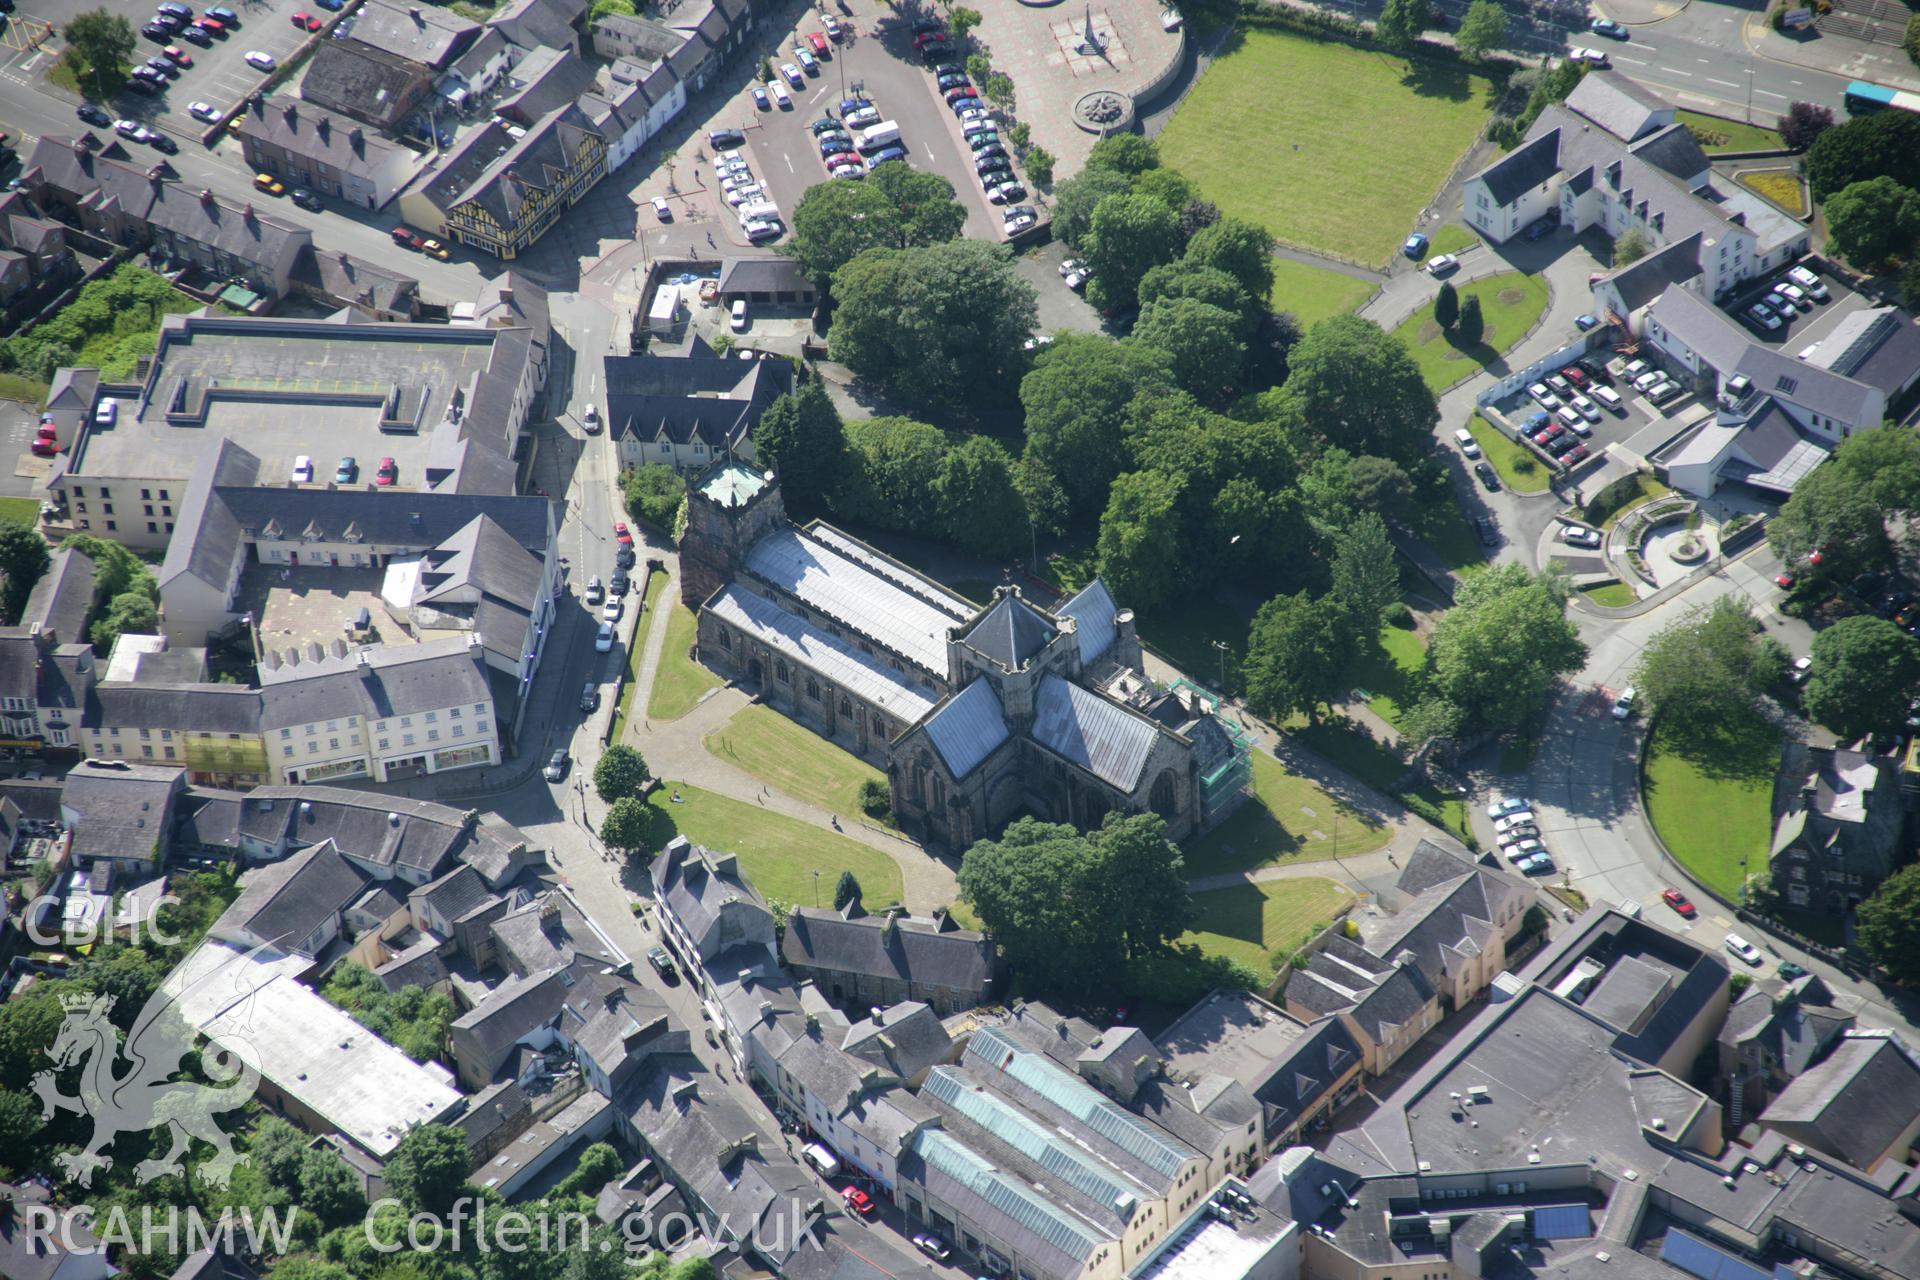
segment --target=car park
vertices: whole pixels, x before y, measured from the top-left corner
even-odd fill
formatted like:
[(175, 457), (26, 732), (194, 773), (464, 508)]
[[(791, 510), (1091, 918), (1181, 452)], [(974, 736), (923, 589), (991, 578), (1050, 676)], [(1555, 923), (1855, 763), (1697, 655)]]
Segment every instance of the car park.
[(1731, 954), (1750, 966), (1759, 967), (1763, 962), (1763, 956), (1753, 944), (1737, 934), (1730, 933), (1724, 939), (1723, 946)]
[(1751, 322), (1768, 331), (1778, 330), (1783, 326), (1780, 319), (1764, 302), (1756, 302), (1748, 307), (1745, 314)]
[(1506, 812), (1495, 819), (1494, 826), (1497, 834), (1516, 827), (1534, 824), (1534, 815), (1523, 800), (1520, 807)]
[(1570, 396), (1573, 391), (1572, 385), (1567, 378), (1560, 374), (1551, 374), (1544, 379), (1545, 384), (1558, 396), (1564, 398)]
[(839, 179), (859, 179), (865, 177), (867, 171), (860, 163), (850, 162), (832, 166), (828, 172), (831, 177)]
[(1588, 445), (1581, 443), (1568, 450), (1560, 459), (1562, 466), (1569, 468), (1585, 460), (1592, 455)]
[(1543, 851), (1515, 865), (1523, 875), (1531, 876), (1552, 874), (1557, 868), (1551, 857)]
[(1560, 407), (1560, 401), (1549, 389), (1544, 383), (1536, 383), (1528, 386), (1526, 390), (1529, 396), (1544, 409), (1551, 411)]
[(296, 456), (291, 473), (292, 483), (301, 484), (312, 483), (314, 475), (314, 466), (311, 457), (305, 454)]
[(1539, 836), (1538, 827), (1530, 822), (1511, 828), (1496, 835), (1496, 842), (1502, 849), (1528, 840), (1537, 840)]
[(838, 107), (843, 116), (853, 112), (869, 108), (873, 106), (872, 100), (862, 97), (856, 97), (839, 100)]
[(1017, 182), (1008, 181), (993, 187), (988, 191), (988, 198), (992, 204), (1002, 204), (1023, 199), (1028, 195), (1026, 188)]
[(757, 108), (762, 111), (770, 110), (770, 103), (766, 90), (756, 86), (750, 92)]
[(796, 47), (794, 51), (794, 57), (806, 75), (817, 75), (819, 70), (817, 61), (808, 49)]
[(970, 85), (972, 81), (964, 74), (937, 76), (936, 85), (941, 91)]
[(763, 243), (778, 238), (784, 231), (780, 224), (764, 220), (748, 222), (742, 229), (751, 243)]
[(992, 131), (994, 127), (992, 121), (987, 118), (984, 113), (979, 113), (975, 118), (964, 120), (962, 126), (963, 135), (972, 136), (984, 132)]
[(151, 22), (144, 25), (141, 29), (141, 33), (144, 38), (159, 43), (166, 43), (172, 40), (176, 34), (175, 29), (167, 25), (155, 22)]
[[(1019, 214), (1006, 218), (1004, 228), (1009, 236), (1018, 235), (1027, 231), (1037, 224), (1037, 218), (1029, 214)], [(1085, 284), (1085, 276), (1076, 278), (1071, 276), (1068, 280), (1069, 287), (1077, 289)]]
[(162, 50), (162, 55), (177, 66), (181, 68), (191, 68), (194, 64), (193, 58), (188, 52), (176, 45), (170, 45)]
[(866, 158), (866, 168), (870, 171), (887, 162), (897, 160), (904, 161), (907, 157), (907, 152), (903, 147), (895, 145), (886, 147)]
[(1786, 300), (1800, 311), (1812, 311), (1814, 304), (1809, 294), (1797, 284), (1789, 283), (1780, 283), (1775, 286), (1773, 292)]
[(978, 154), (982, 153), (992, 149), (1000, 149), (1002, 146), (999, 134), (995, 130), (988, 129), (965, 136), (969, 149)]
[(1636, 374), (1630, 365), (1626, 372), (1633, 375), (1631, 379), (1631, 385), (1637, 390), (1643, 391), (1661, 381), (1665, 380), (1665, 376), (1662, 371), (1642, 365), (1642, 370)]
[(1557, 458), (1570, 452), (1581, 443), (1576, 435), (1567, 434), (1554, 438), (1545, 445), (1547, 452), (1552, 456)]
[(154, 55), (146, 60), (145, 66), (168, 78), (177, 77), (180, 73), (179, 66), (167, 58), (161, 55)]
[(1565, 405), (1554, 411), (1554, 417), (1559, 424), (1576, 433), (1585, 434), (1590, 432), (1585, 419), (1569, 405)]
[(824, 34), (816, 32), (807, 34), (806, 41), (813, 55), (822, 58), (831, 58), (831, 47), (827, 38)]
[[(854, 147), (853, 140), (849, 134), (838, 130), (816, 136), (816, 145), (822, 156), (830, 156), (852, 151)], [(742, 169), (735, 172), (746, 172)]]
[(1503, 851), (1506, 857), (1511, 861), (1518, 863), (1527, 858), (1545, 853), (1544, 845), (1538, 838), (1524, 839), (1506, 847)]
[(189, 26), (177, 32), (178, 38), (203, 48), (210, 48), (212, 44), (212, 37), (204, 29)]
[(1625, 415), (1625, 401), (1611, 387), (1596, 386), (1591, 388), (1589, 393), (1593, 400), (1617, 415)]
[(787, 110), (792, 108), (793, 100), (786, 86), (775, 80), (768, 82), (767, 87), (780, 109)]
[(745, 142), (745, 136), (741, 131), (732, 129), (712, 130), (708, 135), (708, 146), (716, 151), (741, 147)]
[(880, 123), (881, 115), (877, 108), (869, 105), (854, 109), (844, 116), (844, 121), (848, 127), (865, 127)]
[[(1588, 423), (1598, 423), (1601, 419), (1601, 413), (1596, 403), (1585, 394), (1576, 394), (1569, 403), (1570, 408)], [(1581, 430), (1580, 426), (1575, 423), (1575, 430)]]
[(292, 26), (307, 32), (318, 32), (323, 25), (320, 19), (304, 11), (296, 11), (291, 17)]
[(664, 223), (673, 221), (672, 211), (667, 201), (662, 197), (655, 197), (650, 201), (657, 219)]
[[(233, 9), (225, 6), (210, 6), (205, 11), (206, 16), (215, 19), (232, 28), (238, 28), (241, 24), (239, 17)], [(335, 10), (341, 7), (337, 0), (317, 0), (323, 7)]]
[(813, 122), (809, 127), (813, 135), (817, 137), (830, 132), (838, 132), (843, 131), (841, 123), (830, 114)]
[(1662, 380), (1643, 392), (1647, 398), (1657, 404), (1662, 403), (1677, 396), (1681, 390), (1680, 385), (1670, 380)]

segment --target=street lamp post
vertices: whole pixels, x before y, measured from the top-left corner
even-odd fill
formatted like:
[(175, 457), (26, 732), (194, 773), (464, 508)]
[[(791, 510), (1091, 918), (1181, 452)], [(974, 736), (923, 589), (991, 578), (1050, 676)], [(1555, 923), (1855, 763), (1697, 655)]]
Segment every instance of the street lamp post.
[(1227, 680), (1225, 672), (1226, 659), (1230, 646), (1227, 642), (1215, 640), (1209, 643), (1219, 652), (1220, 695), (1223, 700), (1227, 697)]
[(816, 908), (820, 906), (818, 883), (821, 873), (820, 869), (816, 868), (810, 872), (813, 878), (815, 903)]

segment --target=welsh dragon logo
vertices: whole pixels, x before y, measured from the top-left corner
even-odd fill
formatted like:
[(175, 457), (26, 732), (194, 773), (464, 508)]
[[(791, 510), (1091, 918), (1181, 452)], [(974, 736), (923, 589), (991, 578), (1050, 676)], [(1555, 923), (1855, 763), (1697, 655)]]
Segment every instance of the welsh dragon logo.
[[(196, 1138), (214, 1147), (216, 1155), (194, 1166), (203, 1182), (225, 1188), (235, 1167), (251, 1158), (234, 1152), (229, 1135), (216, 1124), (216, 1115), (242, 1108), (252, 1097), (260, 1079), (257, 1069), (240, 1050), (251, 1047), (226, 1031), (200, 1048), (200, 1072), (223, 1088), (175, 1077), (199, 1034), (183, 1015), (170, 977), (146, 1002), (122, 1043), (119, 1029), (108, 1019), (116, 1001), (110, 996), (79, 994), (62, 997), (64, 1020), (53, 1045), (46, 1051), (56, 1068), (38, 1072), (31, 1085), (41, 1100), (45, 1119), (64, 1109), (93, 1119), (92, 1136), (80, 1149), (56, 1156), (64, 1171), (81, 1186), (90, 1186), (93, 1172), (113, 1162), (107, 1151), (121, 1134), (167, 1128), (172, 1148), (136, 1166), (136, 1180), (143, 1184), (165, 1174), (182, 1174), (184, 1158)], [(190, 980), (188, 991), (252, 968), (223, 964)], [(60, 1094), (55, 1071), (80, 1066), (78, 1094)], [(245, 978), (235, 976), (235, 1005), (252, 995)]]

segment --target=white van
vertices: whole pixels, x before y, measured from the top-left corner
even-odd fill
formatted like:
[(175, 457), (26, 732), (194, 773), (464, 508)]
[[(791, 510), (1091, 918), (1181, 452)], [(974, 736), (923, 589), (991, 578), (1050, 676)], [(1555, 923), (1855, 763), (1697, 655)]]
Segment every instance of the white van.
[(1470, 430), (1466, 428), (1459, 428), (1454, 434), (1457, 443), (1463, 456), (1472, 459), (1481, 457), (1481, 451)]
[(743, 226), (748, 222), (765, 220), (770, 221), (779, 219), (779, 208), (770, 201), (760, 200), (741, 205), (737, 213)]
[(802, 1149), (802, 1154), (806, 1161), (824, 1178), (834, 1177), (839, 1171), (841, 1165), (835, 1154), (825, 1146), (817, 1142), (806, 1144)]
[(1625, 404), (1621, 396), (1610, 387), (1597, 385), (1591, 387), (1587, 394), (1601, 406), (1617, 414), (1625, 414)]

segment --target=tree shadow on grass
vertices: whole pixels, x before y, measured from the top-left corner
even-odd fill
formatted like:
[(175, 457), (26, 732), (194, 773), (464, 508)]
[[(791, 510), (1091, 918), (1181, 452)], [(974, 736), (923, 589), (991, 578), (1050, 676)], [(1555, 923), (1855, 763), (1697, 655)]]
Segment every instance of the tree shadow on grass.
[(1258, 885), (1250, 882), (1242, 886), (1206, 891), (1195, 896), (1195, 918), (1191, 927), (1194, 931), (1214, 934), (1242, 941), (1258, 947), (1265, 947), (1264, 926), (1265, 898)]
[(1474, 98), (1474, 79), (1464, 68), (1451, 64), (1432, 61), (1422, 58), (1408, 59), (1406, 72), (1401, 83), (1419, 96), (1464, 103)]
[(1772, 779), (1780, 764), (1781, 731), (1756, 710), (1751, 708), (1733, 715), (1663, 716), (1655, 732), (1656, 748), (1685, 760), (1709, 779), (1752, 783)]

